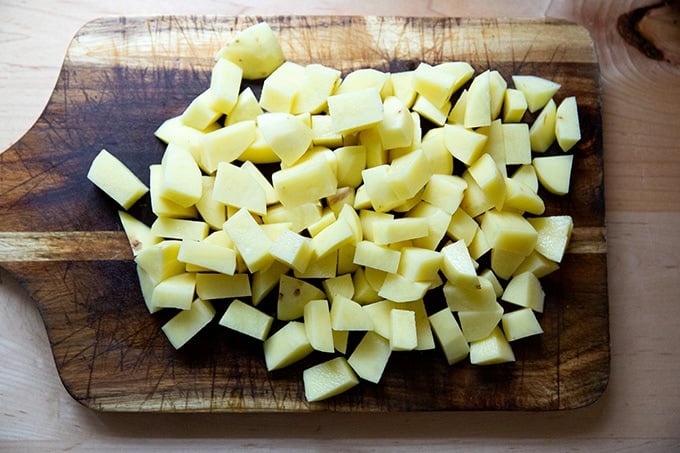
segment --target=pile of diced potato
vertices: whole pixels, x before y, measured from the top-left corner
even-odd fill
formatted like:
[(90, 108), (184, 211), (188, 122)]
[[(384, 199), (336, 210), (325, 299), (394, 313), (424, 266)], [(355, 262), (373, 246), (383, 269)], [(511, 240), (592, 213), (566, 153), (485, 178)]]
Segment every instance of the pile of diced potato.
[[(149, 227), (122, 210), (119, 217), (132, 245), (143, 297), (151, 314), (165, 307), (179, 311), (162, 329), (175, 348), (180, 348), (216, 317), (212, 301), (228, 299), (218, 324), (262, 341), (267, 370), (285, 367), (318, 350), (330, 359), (303, 371), (304, 391), (309, 402), (331, 397), (365, 380), (378, 383), (393, 351), (427, 350), (439, 345), (449, 365), (465, 359), (480, 365), (515, 361), (510, 342), (543, 332), (535, 314), (543, 312), (544, 294), (539, 278), (558, 269), (574, 226), (570, 216), (541, 217), (546, 207), (538, 194), (539, 184), (554, 194), (566, 194), (569, 189), (573, 155), (560, 152), (539, 156), (556, 142), (565, 153), (581, 138), (575, 97), (565, 97), (557, 106), (553, 97), (561, 85), (532, 75), (513, 75), (513, 89), (496, 70), (477, 73), (467, 62), (422, 63), (414, 70), (393, 74), (365, 68), (347, 74), (319, 64), (301, 65), (286, 60), (276, 36), (265, 22), (243, 30), (218, 53), (209, 87), (192, 101), (181, 115), (163, 122), (155, 135), (168, 144), (161, 162), (150, 166), (150, 204), (157, 218)], [(93, 161), (88, 177), (126, 210), (149, 190), (126, 166), (104, 149)], [(437, 292), (447, 307), (435, 310), (424, 301), (427, 292)], [(257, 307), (273, 290), (278, 294), (275, 313)], [(242, 80), (265, 78), (259, 100)], [(350, 331), (362, 336), (355, 347), (348, 349)], [(279, 164), (272, 174), (263, 173), (261, 164)], [(478, 262), (483, 256), (489, 268), (481, 269)], [(531, 126), (521, 120), (534, 116)]]

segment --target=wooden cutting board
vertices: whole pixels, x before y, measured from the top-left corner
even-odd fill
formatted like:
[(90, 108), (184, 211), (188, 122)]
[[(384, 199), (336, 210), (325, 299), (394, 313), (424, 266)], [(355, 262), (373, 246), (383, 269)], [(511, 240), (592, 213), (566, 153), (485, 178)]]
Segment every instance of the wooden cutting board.
[[(0, 265), (13, 273), (39, 307), (46, 326), (58, 371), (67, 390), (81, 403), (97, 410), (173, 412), (210, 411), (309, 411), (554, 410), (580, 407), (595, 401), (607, 386), (610, 360), (599, 74), (594, 46), (585, 28), (555, 20), (358, 17), (276, 17), (139, 17), (96, 20), (83, 27), (73, 39), (52, 96), (38, 121), (20, 141), (0, 156)], [(547, 306), (540, 318), (545, 334), (515, 343), (516, 363), (485, 367), (463, 363), (448, 367), (440, 351), (394, 353), (380, 385), (365, 383), (334, 399), (312, 404), (304, 402), (301, 370), (325, 358), (317, 352), (293, 367), (270, 373), (265, 370), (260, 343), (213, 324), (178, 352), (173, 350), (159, 329), (171, 314), (147, 312), (138, 287), (132, 255), (117, 217), (117, 206), (85, 178), (91, 160), (103, 146), (113, 152), (148, 184), (148, 164), (159, 162), (164, 148), (152, 133), (163, 120), (180, 113), (189, 101), (208, 86), (214, 53), (239, 29), (266, 19), (279, 36), (287, 59), (303, 64), (322, 63), (346, 72), (366, 66), (392, 72), (414, 68), (420, 61), (468, 60), (477, 70), (498, 69), (506, 78), (517, 73), (541, 75), (563, 84), (556, 98), (575, 95), (579, 102), (583, 139), (576, 148), (571, 193), (565, 197), (545, 196), (548, 214), (569, 213), (576, 222), (572, 241), (560, 270), (543, 280)], [(152, 220), (147, 196), (130, 211), (147, 222)]]

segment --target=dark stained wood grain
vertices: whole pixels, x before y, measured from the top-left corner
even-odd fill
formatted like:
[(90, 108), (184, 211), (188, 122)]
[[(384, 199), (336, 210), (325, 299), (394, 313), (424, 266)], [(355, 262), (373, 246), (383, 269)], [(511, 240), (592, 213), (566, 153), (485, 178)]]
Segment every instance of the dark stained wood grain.
[[(13, 273), (36, 302), (44, 319), (60, 378), (74, 398), (90, 408), (109, 411), (316, 411), (558, 410), (584, 406), (596, 400), (605, 389), (609, 375), (609, 339), (601, 126), (598, 65), (592, 43), (585, 29), (565, 22), (546, 20), (485, 20), (426, 18), (327, 17), (142, 17), (98, 20), (86, 25), (74, 38), (50, 101), (34, 127), (14, 147), (0, 155), (0, 264)], [(301, 371), (325, 357), (316, 353), (288, 369), (266, 372), (260, 343), (212, 324), (181, 350), (174, 351), (159, 330), (172, 313), (148, 314), (140, 296), (131, 255), (120, 228), (115, 204), (87, 181), (85, 175), (92, 159), (103, 146), (113, 152), (147, 183), (149, 164), (159, 162), (164, 147), (152, 133), (164, 119), (180, 113), (191, 99), (207, 87), (215, 51), (237, 30), (265, 18), (279, 35), (287, 58), (303, 64), (317, 62), (346, 71), (366, 67), (395, 71), (412, 68), (421, 61), (432, 63), (457, 59), (470, 61), (477, 70), (498, 69), (506, 78), (515, 73), (540, 74), (563, 84), (556, 98), (577, 95), (581, 114), (583, 139), (576, 149), (571, 193), (566, 197), (545, 196), (548, 214), (569, 213), (575, 220), (574, 239), (559, 271), (544, 279), (546, 309), (540, 318), (545, 334), (515, 343), (516, 363), (487, 367), (458, 364), (449, 368), (440, 351), (394, 353), (380, 385), (365, 383), (334, 399), (309, 405), (303, 398)], [(132, 209), (133, 214), (148, 221), (152, 220), (147, 196)], [(428, 302), (430, 308), (441, 304), (442, 294), (434, 291)], [(273, 309), (271, 299), (263, 307)], [(216, 302), (218, 313), (225, 307)]]

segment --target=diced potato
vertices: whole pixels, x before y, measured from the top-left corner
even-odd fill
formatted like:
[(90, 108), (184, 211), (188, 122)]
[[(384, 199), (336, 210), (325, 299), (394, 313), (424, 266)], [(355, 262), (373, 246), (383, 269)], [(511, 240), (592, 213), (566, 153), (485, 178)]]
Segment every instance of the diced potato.
[(463, 125), (468, 129), (491, 125), (491, 119), (490, 78), (490, 71), (487, 70), (475, 77), (470, 86), (467, 93), (464, 120)]
[(191, 305), (190, 309), (181, 311), (162, 326), (162, 330), (174, 348), (179, 349), (191, 339), (212, 320), (215, 314), (215, 310), (209, 302), (197, 299)]
[(447, 229), (447, 233), (453, 240), (463, 240), (468, 247), (470, 247), (479, 229), (478, 223), (468, 214), (462, 209), (458, 209), (453, 215)]
[(470, 255), (473, 260), (477, 260), (491, 250), (491, 246), (488, 242), (484, 233), (480, 228), (477, 228), (475, 235), (472, 241), (468, 247)]
[(352, 300), (360, 304), (371, 304), (382, 299), (378, 294), (378, 290), (373, 288), (366, 278), (365, 267), (358, 266), (354, 272), (352, 277), (355, 290)]
[(215, 178), (214, 176), (202, 176), (202, 190), (201, 197), (195, 205), (200, 215), (210, 227), (215, 230), (221, 230), (223, 225), (226, 220), (226, 208), (224, 204), (214, 199), (213, 198), (213, 194)]
[(527, 102), (523, 92), (517, 89), (509, 88), (505, 90), (502, 121), (505, 123), (513, 123), (520, 122), (527, 109)]
[(526, 272), (532, 272), (537, 278), (541, 278), (559, 269), (559, 265), (555, 261), (550, 260), (534, 250), (531, 254), (527, 256), (517, 268), (513, 274), (516, 275)]
[(421, 147), (430, 165), (430, 170), (432, 174), (452, 175), (453, 171), (453, 157), (446, 147), (444, 140), (444, 131), (443, 127), (437, 127), (429, 130), (422, 138)]
[(148, 274), (151, 279), (157, 283), (170, 277), (184, 272), (186, 265), (177, 259), (180, 248), (181, 242), (174, 240), (164, 240), (160, 242), (144, 249), (134, 259), (137, 264)]
[(338, 249), (342, 246), (351, 242), (354, 237), (354, 232), (348, 223), (343, 219), (337, 219), (337, 220), (316, 234), (311, 240), (311, 247), (316, 258), (321, 258)]
[(282, 169), (273, 173), (272, 178), (273, 185), (276, 190), (283, 205), (289, 207), (295, 207), (333, 195), (337, 192), (337, 180), (335, 172), (325, 157), (319, 153), (292, 167)]
[(310, 239), (289, 230), (284, 230), (278, 238), (273, 243), (269, 251), (274, 258), (290, 267), (300, 271), (305, 271), (313, 255), (313, 249), (310, 243)]
[(444, 353), (449, 365), (456, 363), (467, 357), (470, 350), (467, 342), (461, 330), (452, 313), (449, 309), (445, 308), (429, 316), (429, 321), (436, 337)]
[(512, 178), (505, 178), (505, 198), (504, 209), (509, 210), (515, 210), (523, 213), (528, 212), (535, 215), (541, 215), (545, 210), (545, 205), (541, 197), (527, 185), (522, 182)]
[(458, 314), (462, 331), (465, 337), (468, 342), (477, 341), (487, 337), (498, 324), (502, 317), (504, 312), (503, 308), (500, 304), (496, 303), (493, 310), (483, 311), (459, 311)]
[(556, 108), (555, 102), (551, 99), (550, 99), (529, 129), (530, 142), (532, 151), (543, 152), (547, 150), (552, 145), (555, 140)]
[(332, 330), (334, 346), (335, 350), (343, 355), (347, 353), (347, 349), (349, 336), (349, 331), (340, 331)]
[(383, 283), (378, 293), (380, 297), (397, 302), (408, 302), (422, 299), (432, 283), (428, 281), (414, 281), (400, 275), (392, 273), (388, 273), (385, 278)]
[(122, 207), (127, 210), (138, 200), (150, 190), (137, 176), (132, 173), (126, 165), (106, 150), (102, 149), (92, 162), (87, 175), (88, 179), (118, 203)]
[(264, 137), (259, 128), (257, 128), (255, 140), (244, 150), (238, 158), (242, 161), (250, 161), (257, 164), (278, 163), (281, 161), (280, 157), (275, 153), (272, 147)]
[(242, 297), (252, 296), (249, 275), (245, 273), (241, 273), (230, 275), (214, 273), (201, 272), (196, 274), (196, 294), (203, 300), (224, 299)]
[(463, 86), (466, 82), (470, 80), (474, 74), (474, 68), (469, 63), (462, 61), (452, 61), (440, 63), (435, 66), (437, 69), (453, 75), (455, 80), (452, 89), (454, 93)]
[(296, 114), (304, 112), (308, 112), (314, 114), (322, 111), (327, 107), (326, 100), (333, 93), (340, 78), (341, 73), (336, 69), (318, 64), (309, 64), (304, 69), (301, 85), (293, 102), (292, 113)]
[(356, 249), (354, 257), (354, 263), (360, 265), (393, 273), (397, 272), (401, 255), (399, 251), (389, 249), (389, 248), (364, 240), (356, 244)]
[(252, 121), (256, 120), (258, 116), (264, 113), (258, 101), (250, 87), (246, 87), (239, 95), (235, 105), (225, 120), (225, 126), (229, 126), (244, 121)]
[(193, 99), (181, 115), (180, 117), (183, 123), (198, 130), (203, 130), (213, 123), (215, 123), (222, 113), (213, 109), (212, 106), (212, 94), (210, 90), (206, 90)]
[(495, 120), (500, 115), (504, 100), (507, 83), (501, 74), (495, 70), (489, 71), (489, 89), (490, 107), (491, 121)]
[(331, 353), (335, 350), (334, 345), (328, 301), (323, 299), (309, 301), (304, 307), (304, 320), (305, 330), (310, 343), (313, 348), (318, 351)]
[(485, 153), (480, 156), (475, 162), (470, 165), (468, 171), (482, 191), (484, 192), (485, 196), (493, 205), (497, 209), (502, 209), (506, 196), (506, 191), (505, 180), (496, 163), (490, 155)]
[(187, 310), (191, 308), (194, 297), (196, 278), (196, 273), (181, 273), (170, 277), (158, 283), (153, 291), (151, 305), (155, 307), (166, 308), (174, 308)]
[(457, 286), (448, 281), (444, 286), (443, 291), (448, 306), (451, 311), (489, 311), (494, 309), (496, 301), (496, 294), (493, 286), (489, 280), (485, 278), (478, 278), (478, 286)]
[(487, 140), (483, 150), (483, 153), (489, 154), (497, 165), (500, 172), (504, 177), (507, 176), (505, 140), (503, 123), (499, 119), (495, 119), (489, 126), (481, 127), (476, 130), (476, 132), (481, 133), (487, 136)]
[(251, 288), (253, 305), (256, 306), (274, 289), (279, 282), (282, 275), (289, 271), (289, 267), (279, 261), (275, 261), (267, 268), (256, 272), (252, 274), (252, 283)]
[(515, 357), (511, 347), (499, 327), (495, 327), (491, 334), (486, 338), (476, 341), (470, 343), (470, 362), (475, 365), (489, 365), (515, 361)]
[(136, 270), (140, 286), (140, 289), (146, 306), (150, 314), (160, 311), (163, 307), (157, 307), (153, 304), (152, 297), (153, 291), (155, 287), (158, 282), (152, 279), (151, 277), (141, 266), (137, 265)]
[(516, 89), (520, 90), (525, 96), (529, 111), (532, 113), (544, 107), (557, 91), (560, 87), (560, 84), (554, 82), (537, 76), (529, 75), (513, 75), (512, 79)]
[(163, 171), (163, 177), (159, 195), (174, 202), (183, 207), (188, 207), (195, 204), (201, 197), (202, 189), (201, 170), (191, 154), (187, 151), (171, 143), (167, 147), (162, 159), (161, 163)]
[(261, 217), (265, 223), (291, 223), (290, 229), (295, 232), (300, 232), (321, 220), (322, 216), (322, 207), (319, 201), (308, 202), (292, 207), (280, 205), (273, 205), (267, 209), (267, 214)]
[(239, 332), (259, 340), (264, 341), (267, 337), (270, 329), (273, 323), (273, 317), (248, 304), (235, 298), (229, 305), (219, 322), (220, 325)]
[(424, 218), (428, 219), (428, 223), (429, 231), (427, 236), (414, 239), (413, 246), (434, 250), (440, 243), (446, 234), (451, 217), (448, 213), (438, 207), (422, 201), (407, 213), (405, 217), (416, 218)]
[(358, 187), (362, 183), (361, 172), (366, 166), (366, 148), (362, 145), (356, 145), (354, 146), (346, 146), (337, 148), (333, 151), (337, 158), (338, 167), (337, 172), (338, 186)]
[(203, 136), (203, 146), (200, 159), (201, 164), (206, 173), (211, 174), (216, 171), (220, 162), (232, 162), (240, 157), (246, 149), (256, 138), (256, 124), (254, 120), (247, 120), (226, 126)]
[(570, 239), (573, 228), (573, 221), (571, 216), (565, 215), (555, 216), (533, 218), (527, 219), (537, 232), (538, 235), (535, 250), (550, 260), (559, 263), (562, 259)]
[(313, 350), (306, 333), (304, 323), (296, 321), (290, 321), (264, 341), (263, 346), (266, 367), (268, 371), (284, 368), (308, 356)]
[(457, 77), (455, 73), (444, 70), (440, 67), (434, 67), (422, 61), (413, 73), (413, 86), (417, 93), (424, 97), (436, 107), (440, 107), (449, 101), (456, 87)]
[(330, 310), (331, 323), (333, 330), (369, 331), (373, 329), (373, 325), (371, 319), (366, 314), (360, 304), (353, 300), (337, 294)]
[(263, 137), (283, 163), (287, 165), (292, 165), (307, 151), (311, 144), (313, 135), (311, 128), (297, 117), (288, 113), (280, 112), (273, 112), (260, 115), (257, 119), (257, 125)]
[(190, 218), (197, 217), (197, 210), (195, 206), (183, 207), (172, 201), (160, 196), (163, 180), (163, 170), (161, 164), (154, 164), (149, 167), (150, 171), (150, 193), (152, 212), (159, 217)]
[(529, 126), (525, 123), (509, 123), (502, 125), (503, 130), (506, 164), (510, 165), (523, 164), (531, 164), (531, 143), (529, 130)]
[(383, 219), (377, 219), (372, 223), (374, 231), (372, 237), (374, 242), (377, 244), (385, 245), (422, 237), (426, 236), (429, 231), (428, 222), (423, 218), (411, 217), (413, 218)]
[(537, 237), (536, 231), (526, 219), (520, 215), (515, 213), (492, 210), (485, 213), (481, 224), (481, 228), (490, 244), (492, 248), (495, 248), (525, 256), (531, 253), (536, 243)]
[(540, 157), (534, 158), (533, 162), (533, 166), (536, 172), (537, 177), (542, 186), (550, 192), (559, 195), (564, 195), (569, 192), (571, 177), (571, 172), (574, 156), (570, 154), (571, 155)]
[(502, 316), (502, 326), (505, 336), (508, 341), (512, 341), (543, 333), (543, 330), (535, 316), (534, 311), (530, 308), (525, 308), (507, 313)]
[(395, 351), (404, 351), (413, 350), (418, 346), (415, 316), (414, 311), (394, 308), (390, 312), (390, 323), (391, 327), (390, 348)]
[(225, 114), (229, 114), (237, 102), (243, 74), (243, 70), (236, 64), (226, 59), (220, 58), (213, 67), (210, 84), (209, 91), (212, 97), (212, 101), (210, 108)]
[(293, 273), (295, 277), (307, 279), (322, 279), (331, 278), (337, 276), (338, 251), (337, 249), (320, 258), (313, 257), (303, 273), (295, 269)]
[(278, 300), (277, 301), (277, 319), (288, 321), (302, 317), (304, 314), (304, 306), (311, 300), (325, 299), (325, 293), (315, 286), (303, 280), (282, 274), (280, 276)]
[(471, 217), (476, 217), (492, 208), (493, 204), (479, 186), (467, 169), (462, 175), (462, 177), (467, 184), (467, 187), (460, 205), (460, 208), (466, 212)]
[(412, 117), (407, 107), (396, 96), (388, 96), (383, 103), (383, 109), (384, 115), (382, 121), (376, 126), (384, 148), (391, 149), (410, 146), (413, 140), (413, 132), (415, 125)]
[(192, 264), (198, 266), (228, 275), (233, 275), (236, 268), (236, 252), (232, 249), (200, 241), (184, 239), (181, 244), (178, 256), (178, 260), (188, 264)]
[(491, 268), (496, 275), (501, 278), (506, 280), (516, 273), (516, 270), (525, 259), (525, 255), (497, 248), (492, 248), (491, 253)]
[(289, 61), (285, 61), (268, 77), (264, 81), (260, 98), (260, 104), (261, 108), (268, 112), (292, 113), (294, 103), (300, 88), (302, 88), (302, 83), (305, 71), (304, 67), (296, 63)]
[(373, 383), (378, 383), (383, 375), (384, 371), (392, 352), (389, 341), (383, 337), (372, 331), (368, 331), (363, 337), (348, 359), (349, 364), (359, 377)]
[[(383, 119), (383, 106), (379, 91), (375, 88), (368, 88), (329, 96), (327, 100), (329, 113), (332, 120), (334, 130), (343, 134), (347, 134), (370, 128), (379, 124)], [(361, 109), (356, 108), (357, 105), (362, 105)]]
[(465, 115), (465, 110), (467, 105), (467, 101), (468, 91), (464, 89), (460, 94), (458, 98), (448, 114), (447, 121), (450, 124), (464, 125)]
[(467, 165), (470, 165), (479, 158), (483, 150), (487, 140), (487, 136), (466, 128), (460, 125), (454, 124), (448, 124), (444, 126), (444, 138), (446, 147), (453, 156)]
[(267, 212), (266, 193), (259, 181), (254, 177), (252, 173), (228, 162), (220, 162), (218, 166), (213, 189), (213, 199), (235, 208), (243, 208), (261, 216)]
[(388, 181), (390, 187), (403, 202), (415, 196), (427, 183), (432, 175), (429, 162), (422, 150), (418, 149), (392, 160), (388, 173)]
[(538, 181), (535, 170), (533, 166), (534, 165), (526, 164), (517, 168), (517, 169), (511, 177), (512, 179), (522, 183), (528, 187), (534, 192), (538, 192)]
[(474, 265), (464, 241), (460, 240), (453, 243), (448, 244), (441, 249), (441, 253), (443, 257), (442, 266), (443, 273), (451, 284), (461, 287), (479, 287), (479, 280)]
[(405, 200), (397, 194), (390, 185), (390, 166), (385, 164), (374, 167), (368, 168), (362, 171), (362, 177), (365, 189), (372, 207), (375, 211), (384, 212), (388, 211), (398, 206)]
[(447, 100), (443, 105), (438, 107), (431, 102), (424, 96), (418, 95), (412, 107), (412, 110), (430, 121), (437, 126), (442, 126), (446, 123), (447, 117), (451, 108), (451, 103)]
[(375, 89), (382, 95), (386, 93), (391, 96), (391, 85), (389, 82), (389, 74), (372, 68), (362, 68), (351, 72), (347, 74), (338, 87), (335, 94), (343, 94), (351, 92), (360, 91), (371, 88)]
[(480, 277), (487, 280), (491, 283), (495, 293), (497, 297), (501, 296), (503, 292), (503, 288), (496, 276), (491, 269), (486, 269), (478, 273)]
[(432, 282), (436, 280), (438, 271), (441, 267), (443, 259), (442, 255), (438, 252), (433, 250), (417, 247), (405, 247), (400, 250), (401, 256), (399, 266), (397, 272), (400, 275), (411, 281), (418, 282)]
[(125, 211), (118, 211), (119, 217), (120, 220), (134, 256), (137, 256), (142, 250), (160, 242), (162, 239), (151, 232), (151, 228)]
[(239, 252), (251, 273), (265, 268), (271, 264), (274, 259), (269, 252), (272, 242), (252, 216), (246, 209), (240, 209), (237, 213), (230, 217), (224, 224), (224, 229), (234, 242), (236, 248)]
[(344, 357), (337, 357), (328, 361), (321, 363), (303, 371), (303, 381), (305, 389), (305, 396), (308, 402), (318, 401), (335, 396), (350, 389), (359, 383), (358, 378)]
[(545, 294), (544, 293), (540, 282), (534, 274), (530, 272), (526, 272), (515, 276), (511, 279), (506, 287), (501, 299), (507, 302), (524, 307), (528, 307), (538, 312), (543, 312)]
[(335, 296), (340, 295), (350, 299), (354, 296), (354, 286), (351, 273), (346, 273), (336, 277), (325, 279), (322, 283), (326, 294), (331, 303), (335, 300)]
[(209, 228), (208, 224), (202, 221), (179, 219), (163, 217), (159, 217), (151, 224), (151, 229), (152, 233), (159, 237), (174, 239), (180, 239), (203, 240), (208, 234)]
[(413, 83), (414, 71), (404, 71), (390, 74), (393, 91), (393, 95), (400, 99), (403, 104), (408, 108), (412, 107), (417, 94)]
[(224, 58), (238, 64), (243, 69), (243, 77), (247, 79), (261, 79), (267, 77), (279, 66), (284, 62), (285, 58), (277, 37), (266, 22), (260, 22), (241, 31), (217, 53), (217, 58)]
[(569, 151), (581, 138), (578, 110), (575, 96), (571, 96), (563, 99), (556, 111), (555, 134), (557, 140), (560, 147), (563, 151)]

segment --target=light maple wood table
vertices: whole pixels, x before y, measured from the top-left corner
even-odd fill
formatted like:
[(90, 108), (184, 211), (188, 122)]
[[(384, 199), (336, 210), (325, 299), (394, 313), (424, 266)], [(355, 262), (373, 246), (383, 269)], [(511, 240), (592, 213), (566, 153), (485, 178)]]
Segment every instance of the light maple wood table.
[(81, 406), (69, 396), (59, 380), (39, 313), (30, 299), (5, 271), (0, 274), (0, 450), (73, 450), (190, 449), (375, 450), (498, 450), (675, 451), (680, 451), (680, 145), (680, 4), (676, 3), (649, 10), (638, 26), (663, 52), (663, 59), (653, 59), (624, 41), (617, 27), (618, 17), (647, 3), (626, 1), (424, 1), (402, 0), (286, 2), (278, 1), (123, 1), (112, 2), (0, 0), (0, 152), (20, 138), (39, 116), (53, 88), (65, 52), (73, 35), (86, 22), (100, 16), (172, 14), (312, 14), (501, 17), (559, 17), (587, 26), (595, 42), (601, 68), (610, 308), (611, 378), (604, 396), (587, 408), (562, 412), (524, 413), (451, 413), (267, 415), (243, 414), (162, 415), (97, 413)]

